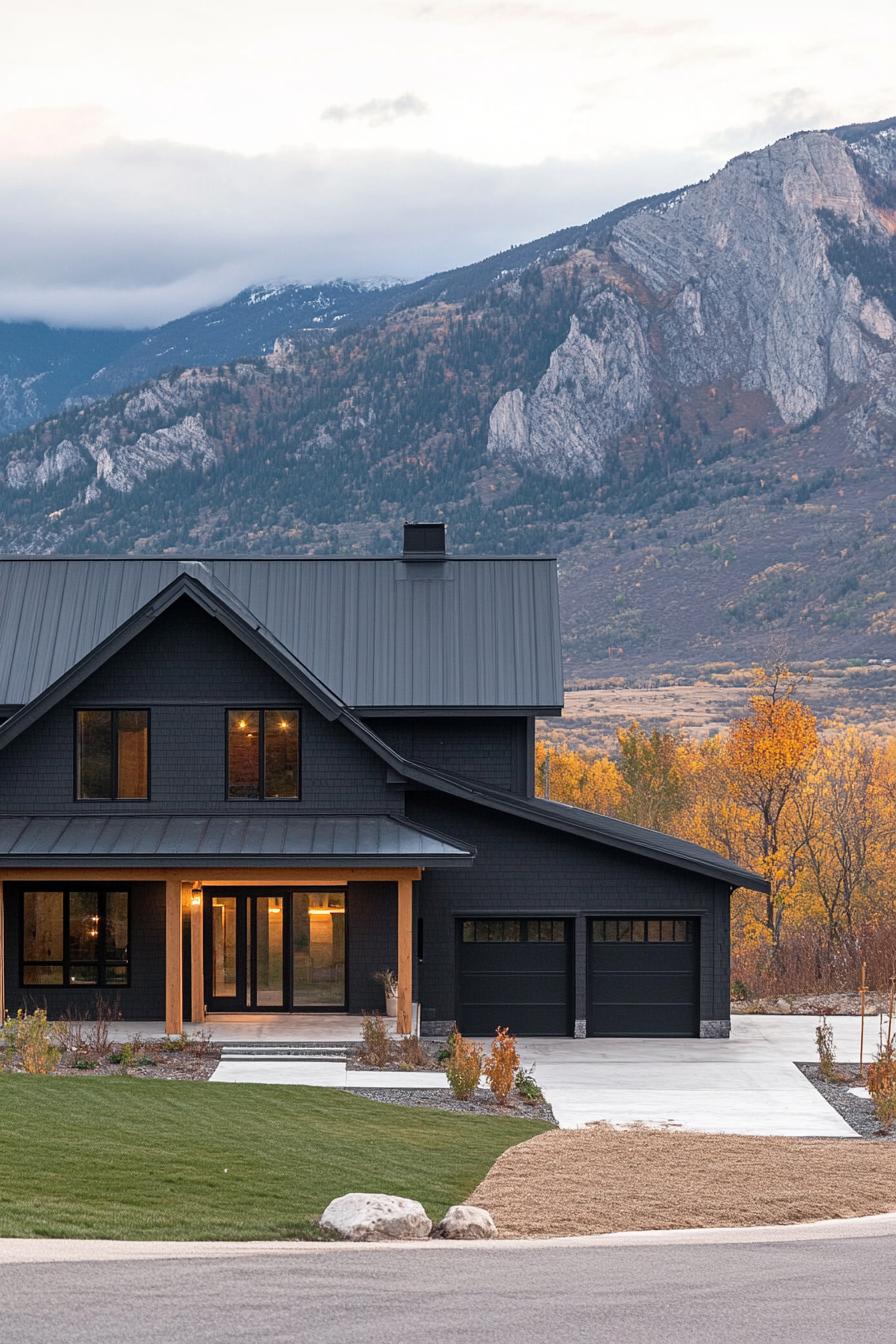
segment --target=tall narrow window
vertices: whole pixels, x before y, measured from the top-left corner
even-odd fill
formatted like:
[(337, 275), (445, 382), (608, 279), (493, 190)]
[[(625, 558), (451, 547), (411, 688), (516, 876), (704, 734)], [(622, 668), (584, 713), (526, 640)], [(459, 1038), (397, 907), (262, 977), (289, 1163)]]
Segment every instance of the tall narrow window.
[(260, 716), (258, 710), (230, 710), (228, 714), (228, 796), (233, 799), (258, 799), (260, 795)]
[(64, 981), (63, 967), (64, 951), (64, 894), (61, 890), (53, 891), (36, 890), (25, 892), (23, 902), (22, 946), (23, 958), (23, 984), (28, 985), (62, 985)]
[(299, 713), (296, 709), (228, 710), (227, 721), (228, 783), (227, 790), (229, 799), (298, 799), (300, 795), (299, 764), (299, 746), (300, 734)]
[(112, 759), (113, 715), (111, 711), (101, 710), (78, 710), (77, 720), (78, 798), (83, 799), (108, 799), (112, 797)]
[(264, 710), (264, 775), (265, 797), (273, 799), (279, 798), (294, 799), (298, 798), (298, 712), (294, 710)]
[(149, 794), (149, 716), (147, 710), (91, 710), (77, 710), (76, 719), (76, 796), (81, 800), (148, 799)]
[(117, 731), (116, 735), (117, 743), (116, 759), (118, 778), (117, 797), (121, 799), (145, 799), (148, 795), (148, 724), (146, 711), (136, 710), (123, 710), (116, 713)]

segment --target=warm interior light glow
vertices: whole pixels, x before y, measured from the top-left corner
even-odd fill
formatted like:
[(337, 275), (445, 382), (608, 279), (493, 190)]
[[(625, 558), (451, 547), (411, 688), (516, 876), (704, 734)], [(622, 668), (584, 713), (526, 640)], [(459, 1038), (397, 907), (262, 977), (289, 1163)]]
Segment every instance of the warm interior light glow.
[[(307, 915), (332, 915), (335, 911), (328, 907), (309, 907), (307, 911)], [(335, 913), (342, 913), (342, 910), (336, 910)]]

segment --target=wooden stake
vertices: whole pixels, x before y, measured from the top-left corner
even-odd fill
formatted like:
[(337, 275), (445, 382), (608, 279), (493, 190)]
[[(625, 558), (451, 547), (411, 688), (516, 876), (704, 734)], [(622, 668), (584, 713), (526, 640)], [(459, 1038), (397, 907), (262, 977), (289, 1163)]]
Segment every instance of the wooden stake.
[(866, 992), (866, 963), (863, 961), (861, 969), (861, 977), (859, 989), (860, 1003), (860, 1034), (859, 1057), (859, 1080), (861, 1081), (864, 1076), (863, 1060), (864, 1038), (864, 1027)]

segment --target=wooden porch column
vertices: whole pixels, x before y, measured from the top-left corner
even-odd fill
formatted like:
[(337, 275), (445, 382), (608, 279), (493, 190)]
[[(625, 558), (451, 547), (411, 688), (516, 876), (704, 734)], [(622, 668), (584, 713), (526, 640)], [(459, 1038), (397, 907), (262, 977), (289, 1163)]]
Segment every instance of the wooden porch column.
[[(190, 969), (191, 1003), (190, 1020), (195, 1023), (202, 1023), (205, 1019), (203, 941), (203, 893), (200, 885), (192, 882), (182, 882), (183, 906), (189, 911), (190, 927)], [(198, 895), (194, 895), (194, 885), (199, 885)]]
[(167, 875), (165, 881), (165, 1020), (165, 1027), (167, 1035), (179, 1035), (183, 1031), (182, 914), (182, 884), (178, 876)]
[(412, 979), (413, 971), (412, 956), (413, 934), (412, 923), (413, 901), (413, 887), (412, 878), (401, 876), (398, 880), (398, 996), (396, 1029), (399, 1034), (409, 1034), (412, 1029)]

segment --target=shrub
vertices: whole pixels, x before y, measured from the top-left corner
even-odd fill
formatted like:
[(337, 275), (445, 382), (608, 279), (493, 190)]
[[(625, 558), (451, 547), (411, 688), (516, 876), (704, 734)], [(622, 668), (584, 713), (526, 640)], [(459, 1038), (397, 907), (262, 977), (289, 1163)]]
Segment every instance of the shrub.
[(161, 1039), (159, 1043), (163, 1050), (173, 1053), (181, 1053), (188, 1049), (190, 1043), (186, 1032), (182, 1032), (176, 1036), (167, 1036)]
[(821, 1076), (828, 1081), (835, 1081), (839, 1077), (836, 1065), (836, 1059), (832, 1027), (824, 1017), (821, 1023), (816, 1028), (816, 1042)]
[(45, 1010), (39, 1008), (30, 1015), (19, 1009), (15, 1018), (7, 1017), (3, 1027), (3, 1035), (8, 1063), (17, 1053), (25, 1072), (33, 1074), (45, 1074), (55, 1071), (61, 1056), (61, 1048), (54, 1043), (52, 1030)]
[(110, 1026), (121, 1014), (103, 996), (99, 995), (94, 1000), (91, 1017), (68, 1009), (51, 1027), (53, 1041), (65, 1055), (73, 1056), (76, 1063), (80, 1059), (91, 1059), (100, 1062), (110, 1055)]
[(517, 1091), (528, 1105), (534, 1105), (544, 1099), (542, 1090), (535, 1080), (531, 1069), (527, 1070), (520, 1068), (517, 1072), (514, 1082)]
[(135, 1063), (136, 1052), (134, 1044), (130, 1042), (126, 1042), (121, 1045), (118, 1062), (122, 1073), (127, 1073), (128, 1069)]
[(889, 1132), (896, 1121), (896, 1061), (892, 1044), (882, 1048), (876, 1060), (868, 1065), (867, 1074), (867, 1087), (873, 1101), (877, 1118), (883, 1131)]
[(520, 1066), (520, 1061), (516, 1046), (516, 1038), (510, 1034), (508, 1028), (498, 1027), (489, 1054), (484, 1063), (483, 1070), (489, 1082), (490, 1090), (497, 1103), (502, 1106), (507, 1104), (507, 1099), (513, 1085), (515, 1076)]
[(402, 1038), (397, 1043), (397, 1057), (398, 1067), (403, 1070), (425, 1069), (429, 1063), (429, 1058), (417, 1035), (413, 1034)]
[(364, 1013), (362, 1023), (362, 1043), (358, 1056), (360, 1062), (375, 1067), (386, 1067), (392, 1058), (392, 1041), (389, 1036), (383, 1017), (378, 1013)]
[(439, 1063), (444, 1064), (449, 1060), (453, 1051), (455, 1040), (457, 1036), (457, 1028), (455, 1023), (451, 1028), (447, 1036), (445, 1044), (438, 1050), (437, 1058)]
[(445, 1070), (447, 1079), (454, 1097), (459, 1100), (468, 1100), (478, 1085), (482, 1069), (482, 1051), (476, 1043), (463, 1038), (456, 1030), (453, 1035), (453, 1044), (452, 1051)]

